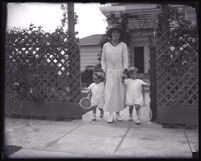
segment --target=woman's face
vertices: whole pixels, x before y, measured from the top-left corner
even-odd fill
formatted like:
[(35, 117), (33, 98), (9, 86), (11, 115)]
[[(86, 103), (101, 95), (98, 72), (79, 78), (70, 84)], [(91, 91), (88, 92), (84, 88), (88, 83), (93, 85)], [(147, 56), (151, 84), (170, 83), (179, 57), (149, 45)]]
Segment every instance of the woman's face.
[(111, 34), (112, 39), (115, 40), (119, 40), (120, 36), (120, 34), (119, 30), (115, 29), (114, 29)]

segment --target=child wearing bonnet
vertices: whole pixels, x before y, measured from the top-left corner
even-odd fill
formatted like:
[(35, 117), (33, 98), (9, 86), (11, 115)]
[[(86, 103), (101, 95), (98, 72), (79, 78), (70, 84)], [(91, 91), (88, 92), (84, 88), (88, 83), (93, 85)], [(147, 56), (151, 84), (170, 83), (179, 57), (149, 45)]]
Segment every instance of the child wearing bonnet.
[(143, 89), (142, 91), (143, 86), (145, 86), (149, 85), (149, 84), (140, 79), (138, 79), (138, 73), (137, 75), (138, 69), (135, 67), (130, 67), (128, 70), (129, 78), (125, 75), (122, 76), (122, 81), (126, 86), (126, 99), (125, 103), (128, 107), (129, 105), (129, 120), (132, 121), (133, 108), (135, 108), (136, 109), (137, 117), (134, 121), (137, 123), (135, 124), (140, 124), (139, 111), (139, 110), (143, 104), (145, 99), (143, 98), (144, 96), (143, 92), (142, 94)]
[(93, 75), (93, 81), (94, 81), (88, 88), (88, 92), (90, 96), (91, 103), (93, 115), (92, 117), (92, 121), (96, 121), (96, 109), (99, 108), (100, 112), (100, 118), (103, 118), (104, 110), (103, 112), (104, 98), (104, 75), (100, 72), (94, 72)]

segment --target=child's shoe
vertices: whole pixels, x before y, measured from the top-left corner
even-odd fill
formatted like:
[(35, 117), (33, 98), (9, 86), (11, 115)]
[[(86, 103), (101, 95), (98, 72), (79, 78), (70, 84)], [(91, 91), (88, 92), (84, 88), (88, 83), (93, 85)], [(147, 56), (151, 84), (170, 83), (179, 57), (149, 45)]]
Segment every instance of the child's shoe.
[(140, 125), (141, 123), (140, 119), (138, 117), (135, 121), (137, 125)]
[(92, 117), (92, 121), (96, 121), (96, 115), (93, 115)]

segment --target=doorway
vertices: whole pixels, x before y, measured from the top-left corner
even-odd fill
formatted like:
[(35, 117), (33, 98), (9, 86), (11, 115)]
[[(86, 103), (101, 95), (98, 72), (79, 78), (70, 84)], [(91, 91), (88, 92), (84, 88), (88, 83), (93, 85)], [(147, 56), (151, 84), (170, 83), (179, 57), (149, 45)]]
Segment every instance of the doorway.
[(135, 67), (139, 68), (138, 69), (138, 73), (144, 73), (144, 47), (134, 47), (134, 63)]

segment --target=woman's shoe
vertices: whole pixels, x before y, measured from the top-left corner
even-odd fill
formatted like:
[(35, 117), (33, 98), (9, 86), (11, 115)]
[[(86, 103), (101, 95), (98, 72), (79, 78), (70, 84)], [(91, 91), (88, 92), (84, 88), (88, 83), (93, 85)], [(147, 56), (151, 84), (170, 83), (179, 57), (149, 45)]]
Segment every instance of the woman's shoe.
[(109, 118), (107, 121), (108, 123), (112, 123), (113, 121), (114, 120)]
[(113, 115), (111, 114), (109, 114), (109, 117), (107, 121), (108, 123), (112, 123), (114, 120)]
[(123, 119), (120, 118), (120, 114), (118, 113), (116, 113), (116, 119), (117, 121), (121, 121)]

